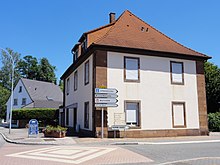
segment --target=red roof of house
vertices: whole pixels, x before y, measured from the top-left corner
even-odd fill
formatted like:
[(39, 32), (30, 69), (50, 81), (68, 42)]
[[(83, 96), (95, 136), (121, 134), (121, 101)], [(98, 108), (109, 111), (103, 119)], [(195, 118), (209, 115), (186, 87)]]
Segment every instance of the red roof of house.
[(126, 10), (115, 22), (90, 31), (83, 34), (88, 34), (88, 47), (90, 44), (101, 45), (112, 46), (142, 49), (148, 50), (165, 52), (196, 56), (201, 57), (210, 58), (204, 54), (198, 52), (184, 46), (165, 35), (156, 29), (139, 18), (130, 12), (131, 11)]

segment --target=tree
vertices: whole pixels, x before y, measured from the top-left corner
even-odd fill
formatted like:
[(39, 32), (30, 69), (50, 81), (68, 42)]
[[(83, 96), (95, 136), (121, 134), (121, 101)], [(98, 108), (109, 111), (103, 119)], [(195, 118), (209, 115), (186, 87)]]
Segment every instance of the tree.
[(219, 111), (220, 105), (220, 68), (212, 63), (208, 62), (206, 62), (204, 67), (205, 71), (206, 88), (207, 104), (207, 108), (209, 113), (211, 112), (215, 112)]
[(62, 91), (63, 91), (64, 87), (64, 85), (63, 80), (59, 80), (59, 86)]
[(10, 93), (10, 91), (6, 88), (4, 88), (1, 84), (0, 87), (0, 118), (5, 118), (6, 112), (6, 103), (9, 97)]
[(17, 69), (17, 64), (20, 59), (20, 54), (16, 52), (15, 52), (11, 49), (10, 48), (6, 48), (7, 52), (6, 53), (3, 49), (1, 52), (1, 57), (2, 65), (0, 72), (0, 84), (4, 87), (8, 89), (11, 89), (11, 79), (12, 67), (12, 63), (11, 58), (8, 54), (8, 53), (13, 57), (14, 61), (14, 67), (15, 65), (14, 72), (14, 83), (16, 83), (20, 77), (20, 75)]
[(51, 65), (48, 60), (47, 58), (44, 58), (40, 59), (39, 67), (38, 80), (42, 81), (51, 82), (55, 83), (56, 85), (56, 78), (55, 73), (56, 67)]
[(39, 71), (38, 62), (37, 58), (33, 57), (29, 55), (24, 57), (23, 58), (23, 59), (18, 62), (18, 70), (22, 77), (24, 78), (33, 79), (37, 79), (38, 73)]

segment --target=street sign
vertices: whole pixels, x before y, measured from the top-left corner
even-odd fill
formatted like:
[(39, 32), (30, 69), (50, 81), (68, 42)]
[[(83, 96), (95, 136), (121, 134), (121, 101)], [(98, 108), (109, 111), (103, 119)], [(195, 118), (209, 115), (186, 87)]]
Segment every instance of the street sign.
[(106, 104), (101, 103), (99, 104), (95, 104), (95, 107), (102, 107), (100, 108), (109, 107), (117, 107), (119, 105), (111, 103), (110, 105), (110, 103)]
[(114, 98), (95, 98), (95, 103), (114, 103), (118, 102), (118, 100)]
[(100, 107), (101, 109), (101, 138), (105, 137), (104, 136), (104, 108), (107, 107), (116, 107), (119, 105), (115, 104), (119, 101), (116, 98), (119, 96), (116, 94), (118, 91), (117, 89), (111, 88), (95, 88), (95, 107)]
[(94, 97), (99, 98), (116, 98), (119, 96), (116, 94), (110, 94), (102, 93), (98, 93), (94, 95), (96, 96)]
[(38, 133), (38, 121), (35, 119), (31, 119), (29, 122), (29, 126), (28, 135), (37, 135)]
[(96, 94), (99, 93), (112, 94), (114, 94), (118, 92), (117, 89), (111, 88), (95, 88), (95, 92)]
[(111, 128), (113, 130), (124, 130), (130, 128), (126, 125), (112, 125)]

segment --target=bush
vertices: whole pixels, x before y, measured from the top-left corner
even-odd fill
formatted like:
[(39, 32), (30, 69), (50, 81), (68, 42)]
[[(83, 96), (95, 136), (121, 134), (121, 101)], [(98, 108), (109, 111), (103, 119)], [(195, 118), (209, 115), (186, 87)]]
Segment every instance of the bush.
[(220, 130), (220, 112), (215, 112), (217, 113), (209, 113), (208, 116), (208, 122), (209, 130), (215, 132), (219, 132)]
[(59, 125), (56, 127), (49, 125), (47, 125), (45, 129), (44, 128), (43, 132), (54, 132), (52, 131), (59, 132), (66, 132), (67, 130), (67, 128), (59, 126)]
[(34, 119), (38, 120), (40, 128), (41, 127), (43, 127), (47, 125), (48, 124), (53, 125), (57, 125), (59, 112), (58, 109), (50, 108), (26, 108), (22, 109), (19, 109), (13, 110), (12, 115), (13, 120), (27, 120)]

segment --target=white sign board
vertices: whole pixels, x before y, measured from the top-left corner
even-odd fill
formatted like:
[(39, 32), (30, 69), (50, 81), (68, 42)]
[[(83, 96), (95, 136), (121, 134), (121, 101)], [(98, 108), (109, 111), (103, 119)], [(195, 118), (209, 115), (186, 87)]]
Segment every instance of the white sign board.
[(111, 103), (113, 104), (108, 103), (110, 104), (105, 104), (101, 103), (99, 104), (95, 104), (95, 107), (104, 107), (102, 108), (107, 107), (117, 107), (119, 105), (115, 104)]
[(126, 125), (125, 118), (125, 113), (114, 113), (114, 125)]
[(114, 103), (118, 102), (118, 100), (114, 98), (95, 98), (95, 103), (107, 103), (105, 104), (110, 103)]
[(96, 94), (99, 93), (112, 94), (114, 94), (118, 92), (116, 89), (112, 88), (103, 88), (105, 89), (99, 88), (95, 88), (95, 92)]
[(94, 97), (99, 98), (116, 98), (119, 96), (116, 94), (107, 94), (105, 93), (101, 94), (103, 93), (99, 93), (94, 95), (96, 96)]

